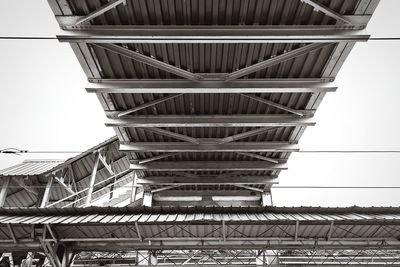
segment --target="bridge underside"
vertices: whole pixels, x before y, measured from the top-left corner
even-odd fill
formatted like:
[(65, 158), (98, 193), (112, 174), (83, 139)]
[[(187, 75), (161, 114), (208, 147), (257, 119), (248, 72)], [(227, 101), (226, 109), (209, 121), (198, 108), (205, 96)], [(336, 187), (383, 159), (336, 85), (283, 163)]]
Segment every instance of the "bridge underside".
[(87, 91), (96, 94), (107, 117), (105, 125), (114, 128), (120, 143), (120, 149), (128, 155), (131, 169), (138, 175), (137, 184), (144, 187), (143, 204), (147, 206), (260, 206), (271, 205), (270, 194), (272, 185), (278, 182), (279, 173), (287, 168), (286, 164), (292, 152), (299, 150), (297, 144), (306, 128), (315, 124), (313, 117), (325, 94), (337, 90), (333, 81), (356, 42), (365, 42), (370, 37), (363, 32), (379, 1), (375, 0), (291, 0), (281, 1), (259, 0), (240, 1), (218, 0), (167, 0), (163, 1), (119, 0), (106, 1), (94, 0), (48, 0), (62, 31), (59, 40), (70, 44), (89, 81)]

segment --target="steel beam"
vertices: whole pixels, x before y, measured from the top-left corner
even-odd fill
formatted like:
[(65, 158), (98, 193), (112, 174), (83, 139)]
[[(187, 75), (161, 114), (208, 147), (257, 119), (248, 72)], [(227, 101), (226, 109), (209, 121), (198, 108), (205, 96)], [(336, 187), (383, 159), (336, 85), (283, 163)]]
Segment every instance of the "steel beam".
[(141, 104), (133, 108), (123, 111), (118, 114), (118, 117), (122, 117), (141, 110), (164, 102), (168, 100), (170, 100), (179, 96), (183, 94), (174, 94), (176, 95), (171, 95), (157, 99)]
[(352, 20), (343, 15), (329, 8), (322, 4), (317, 1), (313, 0), (299, 0), (302, 2), (306, 3), (314, 8), (314, 10), (323, 12), (326, 15), (332, 18), (333, 18), (339, 22), (346, 23), (344, 24), (352, 25)]
[(11, 181), (11, 177), (2, 177), (2, 184), (0, 194), (0, 207), (3, 207), (5, 203), (7, 195), (9, 185)]
[(258, 171), (279, 170), (283, 170), (287, 169), (287, 165), (283, 163), (275, 164), (270, 163), (263, 161), (163, 161), (159, 162), (151, 162), (143, 164), (137, 164), (131, 163), (129, 168), (134, 170), (149, 171), (224, 171), (222, 170), (231, 171)]
[(364, 26), (353, 28), (360, 28), (353, 30), (347, 25), (285, 25), (259, 26), (255, 25), (247, 26), (243, 25), (239, 26), (197, 26), (193, 25), (181, 26), (145, 26), (135, 25), (135, 27), (127, 25), (123, 26), (101, 25), (85, 25), (85, 28), (77, 31), (67, 31), (57, 36), (58, 40), (62, 42), (111, 43), (293, 43), (334, 42), (367, 41), (370, 36), (361, 30)]
[(212, 185), (223, 184), (230, 185), (253, 184), (257, 184), (270, 185), (279, 183), (276, 176), (241, 176), (229, 177), (225, 178), (205, 177), (201, 177), (200, 179), (183, 177), (157, 177), (151, 176), (149, 177), (138, 178), (137, 184), (148, 185), (196, 185), (200, 185), (205, 184)]
[(50, 191), (53, 184), (54, 176), (50, 175), (52, 176), (47, 177), (48, 180), (46, 186), (45, 192), (44, 192), (42, 200), (40, 206), (42, 208), (46, 207), (48, 203), (50, 195)]
[(165, 154), (164, 154), (148, 158), (135, 160), (134, 161), (140, 164), (146, 163), (159, 160), (162, 159), (175, 156), (180, 154), (178, 153), (167, 153)]
[(281, 127), (265, 127), (261, 128), (258, 128), (253, 130), (245, 131), (240, 133), (225, 137), (217, 141), (219, 142), (216, 143), (221, 144), (228, 143), (239, 140), (254, 136), (263, 134), (268, 132), (271, 131), (279, 129)]
[(106, 156), (107, 158), (107, 152), (105, 152), (105, 156), (101, 155), (101, 154), (100, 152), (99, 159), (103, 165), (106, 170), (107, 170), (110, 175), (114, 175), (114, 172), (112, 168), (111, 164), (107, 163)]
[(54, 176), (54, 180), (63, 188), (71, 194), (75, 194), (75, 191), (70, 188), (67, 184), (65, 184), (63, 180), (55, 175)]
[(302, 116), (306, 115), (302, 111), (294, 109), (267, 99), (253, 95), (245, 94), (240, 94), (243, 96), (256, 101), (264, 104), (268, 106), (271, 106), (284, 111), (297, 115)]
[(295, 58), (309, 53), (315, 50), (321, 49), (330, 44), (322, 43), (313, 43), (304, 46), (276, 56), (246, 67), (233, 72), (227, 75), (225, 79), (227, 81), (231, 81), (247, 75), (267, 68)]
[(142, 63), (153, 67), (176, 75), (193, 81), (197, 81), (203, 78), (201, 75), (195, 74), (177, 67), (156, 59), (152, 57), (144, 55), (140, 53), (118, 45), (112, 44), (93, 44), (96, 46), (114, 53), (120, 54), (118, 55), (135, 60)]
[(90, 179), (89, 186), (86, 197), (85, 206), (89, 206), (91, 204), (92, 196), (94, 189), (95, 181), (98, 169), (98, 167), (100, 160), (100, 156), (101, 156), (99, 151), (97, 151), (96, 154), (94, 164), (92, 168), (92, 171)]
[(111, 0), (105, 5), (100, 7), (94, 11), (84, 16), (80, 17), (75, 17), (73, 16), (69, 17), (65, 17), (70, 19), (70, 25), (74, 27), (79, 26), (77, 25), (83, 24), (92, 20), (97, 17), (114, 8), (123, 3), (126, 3), (126, 0)]
[(120, 144), (120, 151), (143, 152), (295, 152), (300, 150), (297, 144), (291, 144), (287, 142), (234, 142), (219, 144), (215, 142), (197, 144), (193, 144), (184, 142), (141, 142), (137, 143), (124, 143)]
[(89, 79), (90, 83), (86, 86), (86, 90), (91, 93), (119, 93), (123, 94), (140, 93), (172, 93), (176, 94), (183, 93), (309, 93), (332, 92), (336, 91), (337, 86), (332, 82), (333, 78), (325, 78), (323, 79), (256, 79), (236, 80), (227, 82), (221, 81), (214, 81), (210, 80), (195, 82), (180, 79), (174, 80), (159, 80), (117, 79)]
[(159, 192), (155, 194), (154, 193), (154, 197), (159, 196), (171, 197), (184, 196), (190, 195), (191, 196), (201, 196), (199, 197), (208, 196), (212, 196), (231, 197), (229, 196), (246, 197), (252, 196), (255, 194), (254, 193), (244, 190), (198, 190), (194, 191), (174, 190), (169, 190), (167, 191)]
[(244, 156), (258, 159), (266, 161), (273, 163), (279, 163), (280, 160), (276, 158), (272, 158), (263, 156), (256, 154), (245, 152), (235, 152), (238, 154)]
[(187, 142), (194, 144), (199, 144), (200, 142), (197, 138), (189, 137), (189, 136), (177, 133), (162, 129), (158, 128), (157, 128), (145, 127), (147, 128), (143, 128), (143, 130), (154, 133), (160, 135), (169, 137), (179, 140)]
[(177, 239), (174, 241), (146, 241), (146, 238), (142, 239), (146, 242), (124, 241), (116, 239), (104, 242), (81, 242), (78, 240), (75, 241), (74, 248), (79, 251), (117, 251), (138, 249), (149, 250), (161, 249), (165, 250), (174, 249), (187, 249), (191, 250), (196, 249), (260, 249), (283, 250), (300, 250), (308, 249), (313, 250), (316, 248), (323, 250), (333, 250), (358, 249), (400, 250), (400, 242), (395, 242), (391, 243), (379, 241), (367, 241), (341, 242), (319, 242), (313, 239), (306, 241), (301, 241), (295, 242), (292, 240), (283, 240), (278, 238), (267, 240), (260, 240), (248, 238), (245, 240), (235, 240), (237, 241), (228, 240), (221, 245), (221, 238), (217, 238), (214, 240), (200, 240), (202, 239), (187, 241)]
[(143, 197), (143, 201), (142, 205), (146, 207), (151, 207), (152, 205), (153, 200), (152, 197), (153, 199), (153, 194), (150, 192), (144, 192)]
[[(290, 115), (196, 115), (192, 116), (186, 115), (153, 115), (151, 116), (127, 116), (123, 118), (108, 118), (105, 124), (106, 126), (117, 127), (285, 127), (308, 126), (312, 126), (316, 124), (312, 117), (302, 117)], [(111, 113), (107, 113), (109, 117)]]

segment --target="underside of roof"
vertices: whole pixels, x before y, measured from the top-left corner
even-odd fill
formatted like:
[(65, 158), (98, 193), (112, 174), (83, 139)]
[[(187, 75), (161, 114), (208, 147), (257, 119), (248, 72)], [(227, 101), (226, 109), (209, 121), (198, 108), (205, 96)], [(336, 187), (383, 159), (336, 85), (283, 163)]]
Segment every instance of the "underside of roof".
[[(263, 0), (228, 1), (185, 0), (147, 1), (49, 0), (50, 5), (63, 31), (58, 37), (61, 42), (69, 42), (89, 80), (88, 92), (96, 93), (107, 117), (106, 125), (115, 129), (120, 142), (120, 149), (129, 154), (130, 168), (138, 174), (137, 184), (142, 185), (151, 198), (145, 205), (193, 205), (194, 201), (170, 202), (181, 197), (188, 197), (208, 191), (210, 196), (248, 191), (265, 201), (256, 204), (268, 204), (267, 197), (280, 172), (286, 169), (290, 153), (298, 150), (297, 144), (306, 127), (314, 125), (313, 116), (325, 94), (336, 89), (333, 80), (356, 42), (368, 40), (368, 35), (363, 32), (379, 0), (287, 0), (283, 1)], [(240, 200), (236, 205), (254, 205)], [(211, 202), (204, 201), (194, 205), (207, 205)]]

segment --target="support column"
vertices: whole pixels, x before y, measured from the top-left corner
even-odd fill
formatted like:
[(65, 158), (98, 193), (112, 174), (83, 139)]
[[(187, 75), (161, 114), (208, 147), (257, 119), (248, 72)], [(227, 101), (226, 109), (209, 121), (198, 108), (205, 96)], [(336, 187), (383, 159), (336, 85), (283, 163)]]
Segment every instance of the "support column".
[(71, 265), (72, 261), (74, 255), (73, 255), (72, 251), (69, 250), (71, 249), (65, 248), (64, 254), (63, 257), (61, 264), (61, 267), (69, 267)]
[(152, 205), (152, 195), (154, 195), (150, 192), (146, 192), (146, 190), (143, 195), (143, 206), (151, 207)]
[(26, 257), (27, 258), (23, 260), (21, 266), (22, 267), (31, 267), (32, 265), (33, 260), (34, 256), (34, 253), (32, 252), (28, 252)]
[(87, 193), (87, 196), (85, 205), (86, 207), (90, 205), (91, 204), (92, 196), (94, 188), (95, 180), (99, 163), (100, 157), (100, 153), (101, 152), (97, 151), (95, 156), (95, 160), (91, 176), (89, 185), (89, 189)]
[(264, 191), (262, 194), (262, 206), (273, 206), (272, 195), (270, 191)]
[(5, 177), (1, 179), (3, 180), (2, 187), (0, 193), (0, 207), (2, 207), (4, 206), (7, 195), (8, 188), (11, 180), (11, 177)]
[(130, 204), (134, 202), (135, 200), (136, 202), (137, 186), (137, 176), (136, 172), (132, 172), (135, 173), (132, 175), (134, 175), (132, 183), (132, 189), (130, 201)]
[(148, 265), (153, 266), (153, 265), (157, 265), (157, 257), (155, 252), (153, 251), (149, 251), (149, 256)]
[(43, 195), (43, 197), (40, 206), (42, 208), (46, 207), (48, 203), (51, 189), (53, 182), (54, 178), (53, 176), (49, 176), (48, 179), (45, 191)]
[(265, 264), (267, 266), (279, 266), (279, 252), (275, 250), (266, 250), (264, 251), (266, 259)]

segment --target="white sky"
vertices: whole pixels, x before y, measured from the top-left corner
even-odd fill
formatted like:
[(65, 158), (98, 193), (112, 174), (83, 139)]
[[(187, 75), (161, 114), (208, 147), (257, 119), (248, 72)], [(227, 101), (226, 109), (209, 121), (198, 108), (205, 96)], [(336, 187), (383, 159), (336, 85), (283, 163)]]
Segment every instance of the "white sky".
[[(85, 93), (86, 78), (69, 45), (52, 40), (38, 40), (20, 41), (0, 40), (0, 148), (13, 147), (30, 150), (52, 150), (83, 151), (114, 135), (113, 130), (104, 126), (105, 115), (95, 95)], [(357, 44), (342, 68), (336, 81), (340, 89), (335, 93), (327, 94), (316, 115), (317, 125), (307, 129), (300, 142), (301, 150), (365, 150), (400, 149), (400, 89), (398, 83), (400, 72), (400, 41), (371, 41)], [(280, 174), (280, 185), (387, 186), (393, 185), (400, 186), (400, 154), (299, 154), (293, 153), (289, 161), (289, 170)], [(273, 189), (274, 204), (280, 206), (348, 206), (352, 205), (371, 206), (398, 206), (400, 201), (400, 189), (387, 190), (311, 189)], [(45, 0), (0, 0), (0, 36), (54, 36), (58, 31), (58, 26)], [(367, 30), (372, 36), (389, 37), (400, 37), (399, 0), (381, 0)], [(70, 156), (38, 154), (17, 156), (0, 154), (0, 169), (19, 163), (27, 158), (64, 158)]]

